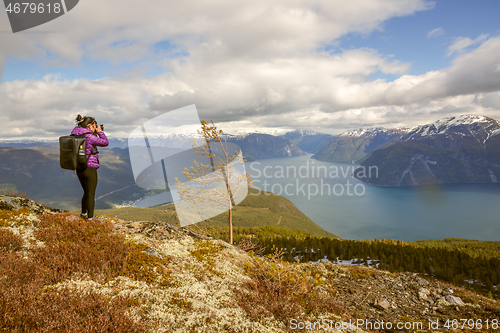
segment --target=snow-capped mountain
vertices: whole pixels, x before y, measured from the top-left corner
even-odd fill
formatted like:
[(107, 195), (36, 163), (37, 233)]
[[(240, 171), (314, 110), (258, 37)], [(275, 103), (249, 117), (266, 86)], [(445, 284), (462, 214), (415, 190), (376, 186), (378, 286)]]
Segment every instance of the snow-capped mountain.
[(454, 136), (462, 137), (470, 135), (476, 138), (484, 144), (489, 139), (500, 133), (500, 122), (494, 119), (484, 116), (466, 115), (455, 117), (449, 117), (441, 119), (433, 123), (417, 126), (410, 129), (407, 135), (402, 138), (404, 141), (413, 140), (439, 135), (443, 135), (453, 140)]
[(48, 139), (36, 139), (38, 140), (30, 139), (22, 139), (18, 140), (4, 140), (0, 141), (0, 147), (24, 148), (26, 148), (36, 146), (48, 148), (59, 148), (59, 144), (57, 140), (56, 139), (52, 140)]
[(252, 134), (263, 134), (275, 136), (281, 136), (287, 133), (294, 131), (295, 130), (289, 129), (268, 129), (262, 128), (264, 129), (255, 129), (251, 131), (241, 130), (232, 130), (224, 131), (223, 134), (229, 137), (238, 138), (236, 139), (241, 139)]
[(387, 134), (389, 135), (393, 133), (399, 133), (403, 134), (408, 132), (411, 129), (407, 128), (402, 128), (386, 129), (382, 127), (373, 127), (371, 128), (351, 130), (344, 132), (339, 135), (339, 137), (360, 137), (362, 136), (367, 137), (374, 136), (382, 134)]
[(408, 129), (404, 128), (389, 129), (385, 129), (381, 127), (376, 127), (374, 128), (352, 130), (342, 133), (327, 144), (312, 157), (313, 158), (323, 161), (338, 162), (356, 162), (364, 159), (374, 150), (394, 139), (402, 136), (407, 133)]
[(301, 130), (297, 129), (295, 130), (282, 130), (276, 133), (275, 135), (278, 136), (309, 136), (324, 135), (326, 134), (318, 132), (311, 130)]
[(363, 162), (363, 166), (378, 166), (378, 176), (366, 177), (361, 179), (371, 184), (397, 186), (416, 185), (432, 183), (497, 182), (500, 178), (500, 134), (500, 122), (490, 117), (470, 115), (464, 115), (455, 117), (447, 117), (431, 123), (414, 127), (400, 137), (393, 140), (376, 150)]

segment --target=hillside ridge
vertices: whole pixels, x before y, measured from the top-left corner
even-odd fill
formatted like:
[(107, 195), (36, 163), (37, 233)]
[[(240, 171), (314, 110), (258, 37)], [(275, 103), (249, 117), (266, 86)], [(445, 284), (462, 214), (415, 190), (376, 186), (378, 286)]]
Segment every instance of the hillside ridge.
[[(498, 318), (500, 306), (498, 301), (417, 274), (405, 272), (397, 274), (366, 267), (334, 264), (330, 262), (306, 263), (288, 263), (280, 260), (279, 251), (265, 258), (243, 251), (243, 244), (238, 247), (185, 228), (178, 228), (165, 222), (143, 221), (127, 221), (108, 217), (102, 222), (86, 222), (77, 215), (48, 208), (28, 199), (0, 196), (0, 257), (0, 276), (8, 276), (0, 284), (0, 296), (7, 301), (0, 304), (0, 329), (7, 330), (25, 329), (42, 332), (44, 327), (62, 331), (83, 330), (82, 322), (88, 327), (114, 328), (116, 332), (290, 332), (301, 325), (327, 325), (326, 332), (374, 332), (381, 322), (404, 325), (423, 325), (422, 331), (437, 331), (428, 327), (428, 322), (436, 322), (443, 331), (446, 321), (462, 318), (481, 320)], [(27, 298), (34, 299), (29, 312), (24, 311)], [(106, 322), (101, 321), (101, 314), (109, 315)], [(29, 271), (30, 275), (23, 275), (23, 267)], [(91, 306), (99, 311), (85, 311)], [(455, 331), (472, 331), (467, 328)]]

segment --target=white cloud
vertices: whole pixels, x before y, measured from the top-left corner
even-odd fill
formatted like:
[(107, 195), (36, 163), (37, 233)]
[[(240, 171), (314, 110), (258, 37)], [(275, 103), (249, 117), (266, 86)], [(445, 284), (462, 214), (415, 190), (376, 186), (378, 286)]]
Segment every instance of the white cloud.
[[(107, 1), (85, 0), (69, 13), (38, 28), (52, 33), (36, 33), (0, 34), (0, 64), (8, 57), (28, 59), (38, 58), (53, 63), (65, 63), (71, 66), (79, 66), (83, 56), (93, 59), (104, 59), (115, 65), (125, 62), (137, 63), (146, 62), (162, 66), (169, 73), (152, 78), (138, 77), (91, 80), (64, 81), (54, 77), (38, 81), (29, 80), (0, 83), (1, 116), (9, 128), (23, 127), (23, 136), (30, 131), (35, 134), (59, 133), (70, 121), (53, 121), (74, 116), (78, 113), (95, 113), (106, 122), (108, 117), (122, 133), (132, 121), (136, 122), (169, 108), (194, 101), (205, 116), (227, 120), (243, 119), (249, 116), (270, 113), (281, 113), (307, 106), (312, 102), (322, 108), (336, 100), (335, 94), (346, 84), (363, 82), (366, 76), (376, 72), (401, 74), (408, 70), (408, 65), (386, 57), (371, 49), (346, 51), (332, 57), (326, 54), (318, 54), (316, 50), (351, 32), (367, 33), (379, 28), (380, 24), (391, 17), (403, 16), (431, 8), (433, 3), (423, 0), (354, 0), (349, 2), (325, 0), (270, 1), (235, 2), (230, 0), (174, 2), (160, 3), (153, 0), (136, 1), (112, 0)], [(187, 56), (170, 58), (168, 52), (155, 52), (153, 45), (165, 40)], [(8, 31), (10, 26), (4, 12), (0, 17), (0, 29)]]
[[(492, 38), (475, 50), (457, 57), (450, 68), (417, 76), (405, 75), (392, 82), (381, 80), (367, 82), (363, 77), (383, 68), (385, 72), (404, 73), (406, 65), (383, 58), (373, 50), (350, 50), (334, 57), (324, 54), (312, 55), (307, 58), (285, 59), (266, 64), (236, 61), (207, 67), (204, 72), (202, 59), (193, 58), (202, 63), (186, 62), (170, 73), (148, 78), (109, 78), (97, 80), (84, 80), (64, 81), (56, 77), (47, 77), (40, 81), (31, 80), (7, 82), (0, 85), (0, 123), (9, 125), (2, 132), (3, 137), (35, 135), (37, 137), (62, 135), (70, 130), (77, 113), (93, 115), (102, 123), (106, 124), (110, 134), (116, 136), (125, 136), (142, 122), (166, 111), (196, 102), (202, 120), (214, 119), (225, 130), (244, 126), (249, 130), (260, 127), (306, 128), (335, 134), (351, 127), (382, 126), (386, 127), (411, 126), (446, 116), (464, 113), (483, 114), (500, 119), (500, 73), (493, 74), (489, 69), (500, 62), (500, 38)], [(242, 72), (247, 73), (246, 77), (241, 76)], [(214, 73), (219, 73), (216, 81)]]
[[(251, 120), (255, 123), (267, 126), (287, 125), (306, 126), (306, 120), (298, 121), (295, 115), (308, 115), (307, 126), (335, 126), (327, 119), (334, 119), (335, 124), (351, 124), (346, 117), (336, 118), (347, 110), (357, 110), (358, 118), (375, 123), (368, 115), (381, 117), (377, 121), (383, 123), (394, 123), (396, 119), (408, 122), (423, 119), (424, 115), (439, 112), (445, 115), (451, 110), (472, 113), (476, 110), (488, 111), (471, 102), (474, 95), (500, 91), (500, 73), (495, 70), (500, 62), (500, 38), (496, 37), (488, 40), (475, 50), (458, 56), (449, 68), (420, 75), (403, 75), (392, 82), (381, 80), (367, 81), (365, 77), (379, 70), (400, 75), (405, 73), (408, 65), (384, 58), (372, 50), (360, 50), (346, 51), (338, 56), (320, 55), (283, 60), (264, 64), (258, 62), (244, 63), (239, 60), (215, 66), (204, 66), (203, 58), (193, 57), (192, 61), (175, 69), (174, 76), (185, 82), (193, 82), (189, 89), (155, 97), (150, 104), (151, 110), (167, 110), (194, 102), (205, 112), (205, 119), (215, 119), (219, 121)], [(246, 75), (241, 77), (239, 67), (246, 68)], [(188, 73), (193, 73), (197, 67), (196, 76), (188, 77)], [(220, 74), (216, 81), (212, 70)], [(383, 119), (384, 114), (391, 119)]]
[(159, 94), (164, 94), (172, 91), (172, 86), (182, 87), (169, 78), (169, 74), (152, 78), (130, 78), (111, 79), (62, 81), (54, 77), (47, 76), (41, 81), (30, 80), (7, 82), (0, 84), (0, 120), (2, 124), (2, 138), (14, 135), (9, 133), (16, 128), (23, 128), (23, 136), (33, 135), (37, 137), (61, 135), (71, 130), (77, 114), (94, 116), (101, 123), (109, 124), (108, 128), (112, 129), (118, 135), (123, 135), (132, 129), (137, 123), (153, 117), (157, 114), (144, 108), (144, 100), (148, 100)]
[[(382, 22), (392, 17), (408, 15), (417, 11), (431, 8), (433, 4), (423, 0), (356, 0), (348, 2), (325, 0), (297, 0), (292, 2), (285, 0), (272, 1), (260, 0), (248, 2), (236, 2), (231, 0), (172, 2), (117, 0), (100, 1), (96, 0), (80, 1), (71, 12), (36, 29), (56, 32), (51, 34), (33, 34), (29, 32), (0, 36), (2, 43), (9, 37), (13, 49), (5, 48), (1, 55), (32, 57), (41, 56), (33, 50), (44, 50), (73, 64), (78, 63), (83, 55), (111, 60), (116, 63), (152, 57), (151, 46), (160, 41), (168, 40), (188, 52), (199, 49), (217, 50), (222, 62), (226, 58), (257, 58), (282, 57), (312, 50), (325, 43), (329, 43), (350, 32), (368, 33), (378, 28)], [(0, 13), (0, 27), (6, 31), (10, 30), (6, 12)]]
[(475, 95), (475, 97), (473, 103), (483, 108), (491, 110), (500, 110), (500, 92), (491, 92), (493, 93), (479, 94)]
[(469, 47), (474, 45), (479, 44), (484, 41), (488, 38), (488, 35), (484, 34), (482, 34), (473, 40), (467, 37), (460, 37), (454, 38), (454, 40), (452, 44), (448, 47), (447, 52), (447, 56), (451, 56), (454, 53), (461, 53), (465, 51), (465, 49)]
[(442, 28), (438, 28), (434, 29), (427, 34), (427, 38), (431, 38), (436, 37), (443, 35), (444, 35), (444, 29)]
[[(395, 105), (355, 108), (332, 113), (326, 113), (316, 110), (306, 109), (289, 113), (286, 118), (279, 115), (269, 115), (248, 120), (249, 126), (271, 127), (280, 124), (285, 128), (291, 128), (310, 129), (326, 133), (337, 134), (350, 129), (373, 127), (393, 128), (398, 127), (410, 127), (431, 122), (447, 116), (454, 116), (465, 114), (485, 115), (500, 120), (500, 105), (493, 107), (485, 107), (476, 102), (481, 95), (463, 95), (461, 96), (451, 97), (403, 105)], [(488, 102), (494, 99), (496, 104), (500, 99), (500, 93), (494, 93), (489, 97)]]
[[(47, 77), (39, 81), (29, 80), (0, 83), (0, 119), (2, 137), (29, 136), (56, 136), (69, 132), (77, 113), (94, 115), (115, 136), (124, 135), (145, 120), (172, 109), (195, 103), (202, 119), (211, 119), (229, 126), (310, 128), (322, 131), (338, 131), (351, 127), (412, 125), (455, 112), (498, 114), (495, 97), (485, 97), (500, 90), (500, 72), (496, 71), (500, 62), (500, 38), (480, 36), (475, 40), (455, 41), (449, 50), (458, 54), (449, 68), (418, 75), (408, 75), (409, 65), (370, 49), (341, 50), (332, 55), (316, 50), (350, 32), (370, 33), (387, 19), (430, 8), (432, 4), (417, 0), (299, 1), (258, 1), (241, 3), (225, 0), (207, 2), (193, 1), (172, 4), (158, 9), (156, 1), (100, 1), (85, 0), (68, 14), (47, 24), (46, 29), (57, 33), (1, 35), (0, 63), (6, 56), (44, 58), (47, 52), (56, 55), (56, 60), (78, 65), (83, 56), (107, 60), (114, 64), (125, 62), (152, 62), (166, 69), (166, 74), (150, 77), (136, 76), (66, 81), (56, 77)], [(392, 82), (367, 79), (378, 72), (401, 76)], [(153, 44), (169, 40), (175, 49), (156, 53)], [(184, 51), (185, 57), (169, 57), (170, 53)], [(0, 13), (0, 28), (5, 26), (5, 18)], [(470, 52), (471, 45), (481, 45)], [(439, 29), (428, 34), (435, 37)]]

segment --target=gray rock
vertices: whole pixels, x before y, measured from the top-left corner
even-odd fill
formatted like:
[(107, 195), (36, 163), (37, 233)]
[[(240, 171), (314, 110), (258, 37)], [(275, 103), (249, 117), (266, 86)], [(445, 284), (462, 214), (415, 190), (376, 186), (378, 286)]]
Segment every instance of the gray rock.
[(388, 309), (391, 305), (390, 304), (386, 299), (382, 297), (383, 298), (377, 298), (374, 303), (373, 305), (374, 307), (384, 311)]
[(18, 199), (14, 197), (6, 196), (5, 196), (1, 198), (1, 199), (9, 209), (19, 210), (22, 207)]
[(459, 305), (461, 306), (466, 304), (461, 300), (461, 298), (460, 297), (448, 295), (445, 298), (445, 299), (449, 304), (454, 305)]
[(419, 291), (418, 295), (418, 299), (421, 300), (426, 300), (428, 298), (427, 294), (421, 293)]
[(18, 210), (24, 207), (28, 207), (36, 214), (40, 215), (46, 212), (64, 212), (63, 210), (50, 208), (36, 202), (30, 199), (19, 197), (15, 197), (4, 195), (0, 196), (0, 209), (11, 210)]
[(421, 287), (418, 291), (418, 293), (423, 293), (427, 295), (431, 294), (429, 293), (431, 292), (427, 289), (422, 287), (422, 289)]
[(142, 251), (141, 252), (156, 256), (161, 259), (163, 258), (161, 254), (155, 249), (153, 248), (149, 248), (149, 247), (147, 248)]
[(404, 286), (400, 283), (395, 283), (393, 286), (394, 289), (399, 290), (404, 290)]
[(430, 293), (430, 291), (428, 289), (424, 288), (420, 288), (417, 292), (420, 300), (426, 300), (428, 297)]
[(416, 280), (417, 283), (421, 285), (428, 285), (429, 283), (428, 281), (420, 277), (419, 276)]
[(454, 290), (450, 288), (447, 288), (441, 293), (446, 296), (446, 295), (450, 295), (453, 294)]
[(165, 227), (166, 227), (175, 231), (179, 231), (181, 229), (179, 228), (174, 226), (166, 222), (165, 223)]

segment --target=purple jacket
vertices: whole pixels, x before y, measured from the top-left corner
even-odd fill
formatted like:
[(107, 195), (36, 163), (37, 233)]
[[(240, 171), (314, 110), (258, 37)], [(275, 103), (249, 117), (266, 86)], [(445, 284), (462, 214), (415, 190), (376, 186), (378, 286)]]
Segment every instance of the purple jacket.
[[(100, 165), (99, 162), (98, 154), (91, 154), (91, 150), (92, 146), (106, 147), (109, 143), (107, 138), (103, 131), (97, 132), (97, 136), (95, 136), (90, 129), (78, 126), (72, 130), (71, 134), (80, 135), (86, 134), (86, 154), (88, 158), (87, 166), (91, 168), (99, 168)], [(96, 148), (93, 149), (96, 151)]]

